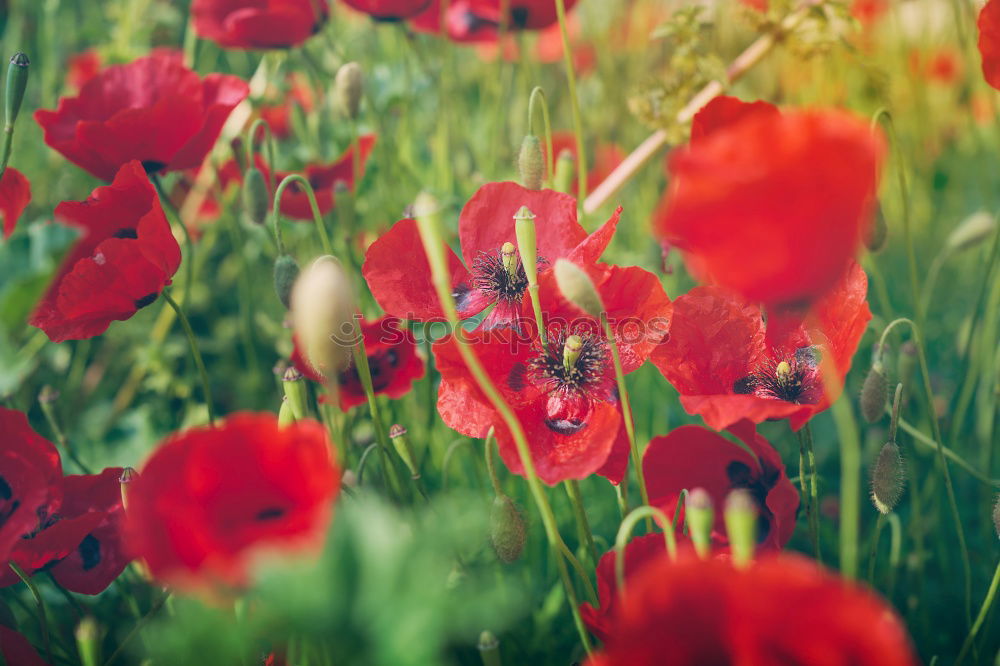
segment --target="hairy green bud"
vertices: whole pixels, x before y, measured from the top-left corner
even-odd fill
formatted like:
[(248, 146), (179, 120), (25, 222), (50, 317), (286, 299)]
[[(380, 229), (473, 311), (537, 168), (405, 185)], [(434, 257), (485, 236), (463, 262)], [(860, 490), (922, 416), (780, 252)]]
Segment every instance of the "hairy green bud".
[(556, 261), (554, 270), (557, 284), (561, 293), (566, 299), (589, 315), (599, 318), (604, 309), (599, 293), (588, 274), (581, 268), (570, 260), (561, 258)]
[(880, 420), (884, 412), (888, 388), (888, 384), (884, 369), (880, 363), (876, 363), (871, 368), (865, 379), (862, 389), (860, 402), (862, 415), (868, 423), (875, 423)]
[(876, 509), (883, 514), (888, 514), (893, 510), (902, 495), (905, 483), (905, 470), (903, 460), (898, 445), (893, 442), (887, 442), (879, 452), (871, 477), (871, 498)]
[(275, 260), (274, 269), (274, 285), (275, 291), (279, 300), (286, 309), (290, 308), (290, 302), (292, 289), (299, 275), (300, 271), (299, 267), (294, 258), (289, 255), (281, 255)]
[(509, 564), (520, 558), (526, 542), (526, 523), (522, 512), (509, 497), (503, 495), (494, 498), (490, 519), (490, 540), (498, 558), (503, 562)]
[(256, 224), (261, 225), (266, 223), (270, 205), (270, 196), (266, 182), (262, 172), (252, 165), (245, 173), (241, 197), (244, 210), (248, 218)]
[(537, 136), (530, 134), (524, 137), (520, 150), (518, 160), (518, 166), (521, 183), (525, 188), (533, 190), (541, 189), (544, 176), (544, 161), (540, 142)]

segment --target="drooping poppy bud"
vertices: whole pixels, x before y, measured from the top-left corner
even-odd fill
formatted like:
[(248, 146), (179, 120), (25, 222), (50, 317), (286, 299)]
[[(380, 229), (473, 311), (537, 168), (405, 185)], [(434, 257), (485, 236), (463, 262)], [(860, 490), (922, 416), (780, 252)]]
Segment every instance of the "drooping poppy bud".
[(498, 557), (503, 563), (510, 564), (520, 558), (526, 542), (526, 524), (522, 513), (510, 497), (503, 495), (494, 498), (490, 519), (490, 541)]
[(298, 265), (294, 258), (289, 255), (281, 255), (275, 260), (274, 269), (274, 285), (275, 291), (279, 300), (286, 309), (290, 309), (290, 300), (293, 287), (299, 275), (300, 270)]
[(688, 495), (685, 507), (686, 519), (691, 540), (699, 557), (705, 558), (709, 556), (711, 548), (711, 534), (714, 522), (714, 514), (711, 497), (704, 488), (695, 488)]
[(293, 366), (289, 366), (284, 372), (282, 378), (282, 384), (286, 401), (294, 421), (305, 419), (308, 413), (307, 400), (307, 389), (303, 374)]
[(290, 300), (293, 328), (296, 338), (307, 361), (324, 376), (333, 378), (349, 363), (352, 348), (357, 338), (355, 315), (357, 309), (351, 283), (340, 262), (333, 256), (325, 255), (316, 259), (300, 276), (293, 287)]
[(247, 153), (244, 141), (241, 135), (236, 135), (230, 142), (230, 147), (240, 173), (244, 173), (247, 169), (248, 165), (247, 158)]
[(364, 77), (363, 72), (359, 64), (355, 62), (347, 62), (339, 68), (335, 77), (334, 86), (334, 98), (337, 105), (347, 117), (353, 120), (358, 117), (361, 99), (363, 93)]
[(754, 547), (756, 542), (756, 528), (758, 509), (756, 502), (746, 489), (736, 488), (728, 494), (725, 501), (724, 518), (733, 561), (736, 566), (741, 567), (749, 565), (753, 558)]
[(888, 514), (893, 510), (902, 495), (905, 482), (905, 469), (898, 445), (894, 442), (887, 442), (879, 452), (871, 477), (871, 498), (876, 509), (883, 514)]
[(75, 630), (74, 634), (81, 663), (85, 666), (97, 666), (100, 662), (100, 628), (96, 620), (92, 616), (87, 615), (80, 621)]
[(568, 149), (564, 149), (559, 153), (555, 167), (555, 173), (553, 179), (553, 189), (560, 192), (568, 193), (572, 190), (575, 174), (575, 158), (572, 152)]
[(999, 539), (1000, 537), (1000, 494), (998, 494), (993, 508), (992, 517), (996, 533)]
[(501, 662), (499, 650), (499, 642), (495, 634), (488, 630), (484, 630), (480, 635), (477, 646), (479, 650), (483, 666), (501, 666)]
[(883, 250), (887, 244), (889, 232), (888, 227), (881, 204), (879, 202), (875, 208), (875, 212), (871, 228), (865, 240), (866, 248), (873, 253), (877, 253)]
[(394, 424), (389, 431), (389, 436), (396, 451), (410, 472), (413, 479), (418, 479), (420, 476), (410, 445), (406, 436), (407, 432), (406, 428), (399, 424)]
[(521, 183), (526, 189), (537, 190), (541, 189), (544, 176), (544, 161), (540, 142), (538, 137), (532, 134), (528, 134), (523, 139), (518, 158), (518, 166)]
[(880, 361), (875, 361), (866, 377), (862, 388), (860, 404), (863, 417), (869, 423), (875, 423), (883, 416), (887, 394), (887, 380), (884, 367)]
[(949, 254), (963, 251), (972, 248), (993, 236), (997, 227), (997, 222), (994, 216), (984, 211), (979, 211), (964, 220), (952, 230), (946, 239), (944, 249)]
[(262, 172), (252, 165), (245, 173), (241, 197), (244, 210), (248, 218), (256, 224), (262, 225), (266, 223), (270, 205), (270, 196), (266, 182)]
[(561, 293), (566, 299), (589, 315), (599, 318), (604, 309), (600, 296), (593, 282), (587, 273), (573, 262), (567, 259), (557, 259), (554, 269), (557, 284)]

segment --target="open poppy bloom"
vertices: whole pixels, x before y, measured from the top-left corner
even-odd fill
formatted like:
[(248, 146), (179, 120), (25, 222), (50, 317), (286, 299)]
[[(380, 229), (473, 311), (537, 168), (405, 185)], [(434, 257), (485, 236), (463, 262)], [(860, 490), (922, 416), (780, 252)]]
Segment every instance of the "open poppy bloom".
[[(538, 476), (548, 485), (597, 473), (618, 484), (624, 476), (629, 451), (619, 400), (611, 351), (598, 320), (583, 313), (563, 298), (551, 271), (540, 277), (540, 296), (547, 333), (547, 345), (512, 333), (485, 331), (473, 336), (474, 350), (493, 381), (523, 425)], [(639, 368), (668, 329), (672, 306), (656, 277), (638, 267), (591, 266), (586, 269), (599, 292), (619, 346), (623, 372), (627, 374)], [(523, 474), (525, 470), (510, 432), (469, 373), (451, 336), (434, 345), (435, 360), (442, 377), (438, 398), (438, 410), (447, 426), (470, 437), (483, 438), (491, 426), (495, 428), (500, 455), (512, 473)], [(524, 316), (530, 317), (531, 303), (525, 303)]]
[[(62, 501), (39, 513), (35, 527), (23, 536), (10, 557), (30, 574), (46, 569), (60, 585), (71, 591), (82, 594), (98, 594), (108, 587), (122, 572), (130, 559), (125, 552), (121, 531), (123, 520), (120, 484), (122, 468), (108, 468), (99, 474), (66, 476), (62, 480)], [(0, 586), (15, 584), (19, 579), (9, 570), (0, 575)]]
[(682, 557), (675, 562), (661, 556), (645, 564), (627, 583), (624, 596), (608, 628), (603, 650), (585, 662), (586, 666), (703, 666), (707, 664), (782, 664), (793, 666), (913, 666), (918, 662), (903, 624), (886, 602), (868, 589), (832, 575), (801, 555), (782, 554), (763, 557), (744, 569), (734, 568), (727, 559)]
[(0, 217), (2, 217), (2, 229), (4, 238), (9, 237), (14, 231), (21, 215), (31, 199), (31, 193), (30, 182), (22, 173), (11, 167), (7, 167), (0, 179)]
[(123, 164), (138, 159), (148, 173), (174, 171), (198, 167), (215, 143), (229, 114), (250, 93), (247, 84), (235, 76), (211, 73), (203, 79), (184, 66), (179, 53), (170, 51), (155, 51), (128, 64), (110, 66), (84, 85), (78, 96), (61, 98), (57, 110), (37, 110), (34, 117), (44, 131), (44, 142), (71, 161), (102, 180), (110, 181)]
[(981, 56), (983, 76), (988, 84), (996, 89), (1000, 89), (1000, 0), (988, 0), (979, 13), (977, 24), (979, 31), (978, 48)]
[[(555, 3), (551, 0), (449, 0), (442, 27), (440, 0), (433, 0), (427, 9), (412, 19), (412, 26), (419, 31), (437, 34), (445, 33), (448, 38), (457, 42), (493, 42), (499, 37), (502, 1), (508, 5), (507, 30), (538, 30), (546, 28), (557, 21)], [(576, 0), (565, 0), (565, 8), (568, 12), (576, 4)]]
[(56, 216), (71, 226), (79, 229), (84, 233), (68, 254), (28, 323), (45, 331), (53, 342), (87, 338), (102, 334), (114, 320), (127, 320), (140, 309), (154, 302), (164, 287), (170, 284), (181, 260), (180, 249), (172, 234), (155, 190), (137, 161), (124, 164), (111, 185), (97, 188), (85, 202), (62, 202), (55, 210)]
[[(618, 144), (599, 144), (594, 152), (590, 157), (592, 161), (587, 176), (587, 188), (590, 192), (607, 177), (627, 156)], [(568, 151), (573, 157), (577, 165), (577, 149), (575, 135), (568, 131), (558, 131), (552, 133), (553, 153), (556, 160), (563, 151)], [(574, 179), (571, 186), (571, 193), (576, 196), (579, 183)], [(543, 139), (542, 143), (544, 155), (546, 143)]]
[(657, 234), (683, 251), (688, 267), (698, 279), (725, 287), (750, 300), (770, 306), (802, 307), (818, 299), (838, 281), (870, 230), (880, 168), (885, 149), (884, 139), (863, 120), (840, 110), (816, 110), (780, 113), (750, 112), (700, 138), (694, 132), (691, 144), (671, 154), (667, 167), (671, 175), (668, 199), (656, 223)]
[[(391, 398), (399, 398), (409, 392), (414, 381), (424, 376), (425, 365), (417, 350), (416, 340), (408, 329), (400, 326), (400, 319), (389, 316), (384, 316), (372, 321), (361, 321), (360, 328), (363, 336), (375, 394), (384, 394)], [(341, 410), (345, 410), (365, 403), (367, 399), (356, 366), (352, 363), (347, 369), (338, 373), (339, 401)], [(315, 368), (307, 361), (296, 344), (291, 360), (295, 367), (308, 378), (318, 382), (325, 382), (322, 371)]]
[(5, 663), (14, 666), (49, 666), (47, 662), (41, 658), (36, 650), (24, 636), (15, 630), (0, 624), (0, 653)]
[(66, 82), (68, 87), (76, 91), (81, 90), (83, 86), (100, 72), (102, 63), (99, 53), (94, 49), (89, 49), (71, 56), (67, 60), (67, 67)]
[[(598, 259), (610, 241), (618, 222), (620, 211), (616, 211), (608, 222), (588, 236), (577, 221), (576, 202), (573, 197), (550, 190), (529, 190), (511, 182), (486, 184), (477, 191), (461, 211), (458, 232), (465, 264), (450, 249), (446, 249), (459, 315), (464, 320), (495, 306), (480, 325), (480, 329), (519, 328), (522, 308), (528, 283), (516, 246), (514, 215), (523, 206), (527, 206), (535, 216), (539, 273), (545, 275), (558, 258), (570, 258), (581, 263), (592, 263)], [(389, 314), (409, 320), (442, 320), (443, 313), (432, 282), (430, 269), (415, 220), (400, 221), (368, 248), (363, 268), (363, 274), (377, 302)]]
[(329, 17), (329, 0), (194, 0), (190, 6), (195, 32), (199, 37), (212, 41), (225, 48), (244, 49), (262, 49), (287, 48), (301, 44), (320, 30)]
[(428, 7), (432, 0), (343, 0), (344, 4), (358, 11), (366, 13), (376, 20), (383, 21), (398, 21), (412, 17), (420, 13)]
[(748, 303), (718, 287), (698, 287), (675, 299), (675, 315), (669, 338), (654, 351), (651, 360), (678, 391), (682, 405), (688, 413), (701, 415), (707, 425), (719, 431), (745, 419), (757, 423), (770, 419), (788, 418), (793, 429), (797, 430), (817, 413), (826, 409), (837, 396), (826, 390), (821, 374), (822, 355), (829, 355), (838, 378), (837, 385), (842, 386), (855, 352), (872, 314), (866, 301), (867, 279), (861, 266), (853, 262), (838, 284), (815, 306), (804, 324), (797, 318), (773, 316), (765, 323), (760, 307)]
[(320, 549), (341, 479), (323, 426), (307, 419), (282, 428), (273, 414), (244, 412), (231, 415), (221, 426), (192, 429), (172, 435), (149, 457), (138, 477), (127, 486), (126, 540), (134, 556), (143, 558), (152, 575), (163, 582), (189, 588), (211, 588), (217, 585), (244, 586), (250, 579), (255, 555), (312, 553)]
[[(642, 469), (651, 505), (661, 509), (667, 516), (674, 517), (681, 490), (700, 487), (708, 492), (714, 507), (723, 507), (729, 493), (737, 489), (746, 489), (757, 505), (757, 551), (776, 552), (785, 546), (793, 535), (799, 502), (798, 493), (788, 478), (780, 456), (766, 439), (756, 433), (753, 423), (742, 421), (729, 429), (754, 453), (748, 452), (715, 432), (699, 426), (682, 426), (665, 435), (653, 438), (643, 454)], [(600, 607), (596, 608), (587, 603), (581, 605), (581, 612), (588, 626), (602, 641), (606, 639), (618, 598), (615, 570), (615, 552), (611, 550), (603, 555), (597, 567), (597, 576)], [(627, 580), (647, 562), (667, 552), (662, 534), (652, 533), (635, 538), (625, 547), (625, 575)], [(727, 556), (729, 548), (722, 512), (717, 510), (711, 536), (713, 554)], [(674, 535), (679, 544), (684, 545), (688, 538), (680, 530)], [(683, 506), (678, 524), (683, 525)]]

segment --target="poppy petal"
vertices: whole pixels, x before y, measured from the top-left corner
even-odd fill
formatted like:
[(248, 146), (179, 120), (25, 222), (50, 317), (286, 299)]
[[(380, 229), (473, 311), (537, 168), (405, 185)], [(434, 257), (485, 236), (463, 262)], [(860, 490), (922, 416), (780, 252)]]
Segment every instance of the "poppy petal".
[(4, 238), (9, 237), (13, 232), (21, 215), (31, 199), (30, 183), (22, 173), (12, 167), (8, 167), (0, 180), (0, 217), (2, 217), (2, 227)]

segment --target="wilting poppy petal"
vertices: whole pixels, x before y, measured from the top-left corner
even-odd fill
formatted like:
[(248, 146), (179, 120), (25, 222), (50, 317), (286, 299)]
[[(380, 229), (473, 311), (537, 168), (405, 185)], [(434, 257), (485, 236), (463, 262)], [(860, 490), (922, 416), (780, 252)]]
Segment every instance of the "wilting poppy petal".
[(8, 167), (0, 180), (0, 217), (2, 217), (2, 224), (3, 234), (5, 238), (12, 234), (21, 215), (31, 199), (30, 183), (24, 175), (12, 167)]
[(191, 9), (195, 30), (199, 37), (213, 41), (225, 48), (254, 49), (287, 48), (301, 44), (320, 29), (329, 16), (329, 0), (194, 0)]

